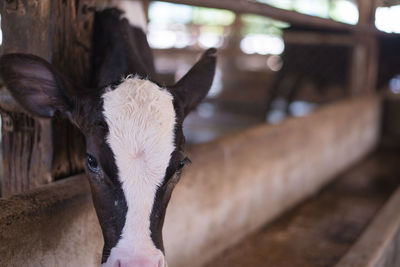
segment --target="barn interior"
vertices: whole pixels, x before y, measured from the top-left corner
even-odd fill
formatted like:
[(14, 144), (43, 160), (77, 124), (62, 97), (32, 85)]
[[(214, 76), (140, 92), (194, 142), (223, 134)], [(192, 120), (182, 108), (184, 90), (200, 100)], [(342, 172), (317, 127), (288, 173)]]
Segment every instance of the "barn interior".
[[(211, 90), (200, 106), (190, 114), (184, 125), (188, 153), (192, 163), (185, 171), (173, 194), (168, 208), (163, 232), (168, 265), (172, 267), (272, 266), (276, 267), (363, 266), (400, 266), (400, 215), (397, 211), (400, 204), (400, 168), (398, 164), (400, 146), (400, 0), (394, 0), (201, 0), (171, 0), (153, 1), (143, 0), (148, 27), (147, 38), (153, 50), (159, 83), (171, 85), (180, 78), (208, 47), (218, 48), (218, 65)], [(33, 118), (18, 105), (0, 81), (1, 144), (0, 253), (0, 266), (98, 266), (103, 242), (82, 163), (83, 138), (76, 128), (61, 118), (50, 120)], [(83, 84), (89, 83), (91, 38), (94, 10), (104, 8), (110, 1), (104, 0), (54, 1), (8, 0), (0, 2), (0, 55), (15, 52), (32, 53), (48, 60)]]

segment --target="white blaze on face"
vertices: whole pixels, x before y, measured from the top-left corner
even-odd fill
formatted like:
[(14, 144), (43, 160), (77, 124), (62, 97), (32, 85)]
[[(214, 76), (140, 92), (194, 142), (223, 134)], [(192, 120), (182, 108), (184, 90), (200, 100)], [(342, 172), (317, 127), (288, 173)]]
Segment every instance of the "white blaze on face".
[(111, 249), (111, 254), (107, 262), (121, 256), (116, 254), (127, 253), (129, 257), (144, 256), (150, 256), (160, 252), (155, 247), (150, 235), (150, 217), (157, 188), (162, 182), (165, 175), (174, 146), (175, 111), (173, 105), (173, 97), (168, 91), (147, 80), (142, 80), (136, 77), (126, 79), (115, 89), (104, 94), (104, 116), (109, 128), (109, 134), (107, 140), (114, 154), (119, 173), (118, 174), (127, 203), (126, 221), (122, 231), (121, 238), (115, 248)]

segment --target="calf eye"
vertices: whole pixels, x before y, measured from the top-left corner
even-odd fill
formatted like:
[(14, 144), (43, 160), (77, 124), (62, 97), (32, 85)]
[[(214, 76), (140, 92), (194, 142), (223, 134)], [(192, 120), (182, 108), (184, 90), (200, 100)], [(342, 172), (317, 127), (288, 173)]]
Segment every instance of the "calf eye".
[(186, 157), (179, 163), (178, 168), (178, 170), (180, 170), (186, 165), (184, 164), (191, 163), (190, 159), (187, 157)]
[(91, 155), (90, 154), (86, 154), (87, 161), (87, 165), (90, 171), (95, 172), (93, 173), (98, 173), (99, 169), (99, 166), (97, 160)]

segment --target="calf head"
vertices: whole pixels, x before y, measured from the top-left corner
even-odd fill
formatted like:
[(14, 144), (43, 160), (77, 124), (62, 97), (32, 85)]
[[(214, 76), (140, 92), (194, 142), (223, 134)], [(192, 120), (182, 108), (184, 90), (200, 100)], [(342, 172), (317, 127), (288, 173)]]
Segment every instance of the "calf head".
[(151, 81), (135, 76), (128, 76), (119, 83), (96, 89), (78, 88), (46, 61), (33, 55), (17, 54), (7, 54), (0, 59), (0, 73), (6, 86), (17, 101), (33, 115), (42, 117), (65, 116), (82, 131), (86, 139), (86, 171), (90, 182), (93, 200), (105, 240), (102, 262), (104, 266), (159, 267), (166, 265), (162, 237), (162, 229), (166, 208), (173, 189), (187, 160), (183, 150), (185, 141), (182, 131), (182, 124), (185, 117), (206, 95), (211, 85), (215, 69), (215, 50), (211, 49), (207, 51), (188, 73), (175, 85), (163, 88)]

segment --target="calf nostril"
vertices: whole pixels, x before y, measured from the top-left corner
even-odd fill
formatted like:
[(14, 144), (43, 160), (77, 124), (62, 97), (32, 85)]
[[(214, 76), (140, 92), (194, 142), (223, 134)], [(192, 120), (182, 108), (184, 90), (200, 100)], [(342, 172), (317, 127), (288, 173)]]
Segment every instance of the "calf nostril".
[(113, 267), (117, 267), (115, 266), (122, 267), (165, 267), (163, 258), (162, 258), (158, 260), (152, 259), (153, 260), (147, 259), (135, 259), (131, 261), (124, 262), (124, 261), (118, 265), (114, 265)]
[(113, 267), (121, 267), (121, 263), (120, 260), (117, 260), (113, 265)]
[(158, 263), (158, 266), (156, 267), (165, 267), (164, 262), (165, 261), (161, 258)]

